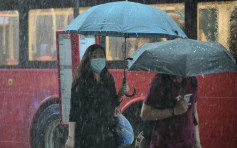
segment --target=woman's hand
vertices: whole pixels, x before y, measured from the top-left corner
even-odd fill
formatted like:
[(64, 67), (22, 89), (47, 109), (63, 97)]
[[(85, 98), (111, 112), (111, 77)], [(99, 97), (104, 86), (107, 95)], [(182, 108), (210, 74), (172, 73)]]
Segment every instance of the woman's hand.
[(118, 101), (121, 102), (124, 95), (128, 93), (129, 89), (128, 85), (125, 81), (125, 83), (123, 83), (120, 85), (120, 89), (118, 95)]
[(184, 113), (188, 110), (188, 104), (186, 100), (185, 102), (185, 100), (181, 98), (182, 99), (177, 99), (177, 102), (174, 108), (174, 115), (180, 115)]
[(74, 148), (75, 144), (75, 139), (72, 137), (70, 136), (69, 135), (65, 145), (65, 148)]
[(122, 83), (120, 86), (120, 90), (119, 93), (120, 91), (122, 95), (127, 94), (129, 90), (128, 84), (125, 82), (126, 83)]

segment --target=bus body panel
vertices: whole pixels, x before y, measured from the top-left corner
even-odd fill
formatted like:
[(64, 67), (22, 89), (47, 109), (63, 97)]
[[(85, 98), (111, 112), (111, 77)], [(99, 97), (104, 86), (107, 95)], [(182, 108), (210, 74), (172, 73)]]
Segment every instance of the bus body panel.
[[(1, 114), (0, 119), (0, 147), (28, 147), (29, 143), (30, 131), (31, 123), (35, 113), (40, 106), (43, 101), (49, 97), (52, 96), (58, 95), (58, 91), (57, 70), (23, 70), (16, 69), (12, 70), (0, 70), (0, 83), (1, 81), (0, 90), (0, 104), (1, 102), (0, 111)], [(13, 83), (9, 85), (8, 81), (12, 81)]]
[[(34, 114), (39, 107), (43, 100), (52, 95), (58, 95), (58, 80), (57, 70), (15, 70), (0, 70), (0, 80), (1, 84), (0, 89), (1, 104), (0, 109), (1, 114), (0, 123), (1, 123), (0, 130), (0, 146), (5, 148), (4, 144), (8, 147), (29, 147), (29, 137), (31, 124)], [(199, 123), (201, 142), (204, 147), (221, 147), (225, 144), (230, 148), (235, 147), (237, 139), (237, 129), (236, 125), (237, 121), (237, 114), (235, 110), (237, 105), (237, 73), (225, 73), (221, 74), (215, 74), (202, 76), (198, 76), (198, 84), (199, 98), (198, 103)], [(132, 98), (125, 98), (121, 105), (124, 111), (131, 104), (137, 102), (133, 100), (141, 101), (144, 97), (151, 81), (155, 73), (139, 72), (129, 72), (127, 74), (127, 79), (130, 89), (129, 94), (135, 85), (138, 93)], [(116, 88), (118, 89), (122, 80), (122, 70), (110, 70), (110, 71), (114, 77), (116, 84)], [(10, 86), (8, 83), (7, 79), (12, 79), (14, 83)]]

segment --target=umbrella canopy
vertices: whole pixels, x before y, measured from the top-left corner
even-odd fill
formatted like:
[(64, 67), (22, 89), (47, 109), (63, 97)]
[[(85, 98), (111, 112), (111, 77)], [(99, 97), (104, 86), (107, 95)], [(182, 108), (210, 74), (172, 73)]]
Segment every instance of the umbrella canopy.
[(231, 55), (221, 44), (217, 43), (205, 42), (196, 40), (188, 39), (176, 39), (178, 40), (173, 40), (162, 42), (151, 43), (145, 44), (138, 49), (134, 53), (131, 57), (134, 60), (128, 61), (128, 70), (144, 71), (148, 71), (169, 74), (182, 76), (187, 77), (215, 73), (228, 72), (237, 71), (237, 66), (234, 59)]
[(104, 36), (127, 37), (155, 37), (170, 38), (170, 37), (174, 38), (178, 37), (185, 38), (187, 37), (177, 24), (172, 20), (172, 18), (163, 11), (157, 8), (143, 4), (125, 1), (120, 2), (113, 2), (94, 6), (90, 8), (81, 14), (70, 23), (64, 30), (65, 31), (77, 32), (84, 35), (100, 35)]

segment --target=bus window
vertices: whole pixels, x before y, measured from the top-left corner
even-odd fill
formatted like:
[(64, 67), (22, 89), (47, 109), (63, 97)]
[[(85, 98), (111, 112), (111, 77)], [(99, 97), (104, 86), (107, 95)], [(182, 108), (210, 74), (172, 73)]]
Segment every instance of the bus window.
[(30, 10), (29, 15), (29, 60), (32, 61), (47, 61), (56, 60), (56, 30), (62, 29), (66, 27), (73, 19), (73, 9), (71, 8), (67, 8), (63, 9), (40, 9)]
[(202, 40), (207, 41), (213, 41), (213, 42), (217, 41), (217, 30), (218, 26), (217, 21), (217, 9), (213, 8), (209, 8), (211, 9), (203, 9), (199, 10), (199, 27), (202, 38)]
[[(121, 37), (106, 37), (106, 57), (107, 61), (119, 61), (124, 60), (125, 46), (125, 38)], [(127, 38), (126, 41), (126, 58), (131, 56), (135, 50), (141, 46), (146, 43), (152, 42), (156, 42), (161, 41), (166, 39), (162, 38)]]
[(221, 43), (225, 48), (231, 52), (236, 59), (237, 59), (237, 41), (236, 43), (237, 38), (236, 33), (237, 35), (237, 2), (232, 1), (234, 2), (228, 1), (230, 2), (206, 2), (198, 3), (198, 40), (207, 41), (213, 41)]
[(0, 65), (16, 65), (18, 64), (19, 54), (19, 15), (18, 11), (0, 11)]
[(218, 25), (217, 20), (218, 10), (217, 5), (213, 5), (209, 3), (199, 3), (198, 6), (198, 40), (207, 41), (214, 41), (212, 42), (218, 41)]
[[(119, 60), (119, 61), (124, 59), (125, 45), (125, 39), (121, 37), (106, 37), (105, 45), (106, 49), (106, 57), (107, 61), (114, 61)], [(182, 3), (178, 4), (155, 4), (150, 6), (152, 6), (160, 9), (164, 11), (169, 15), (170, 15), (173, 20), (179, 25), (182, 30), (184, 30), (184, 4)], [(163, 38), (127, 38), (126, 43), (126, 58), (132, 55), (134, 51), (142, 45), (146, 43), (153, 42), (164, 41), (167, 39)]]
[(166, 12), (180, 27), (184, 32), (185, 27), (184, 22), (185, 17), (184, 8), (184, 3), (178, 3), (176, 4), (155, 4), (150, 6), (152, 6), (160, 9)]

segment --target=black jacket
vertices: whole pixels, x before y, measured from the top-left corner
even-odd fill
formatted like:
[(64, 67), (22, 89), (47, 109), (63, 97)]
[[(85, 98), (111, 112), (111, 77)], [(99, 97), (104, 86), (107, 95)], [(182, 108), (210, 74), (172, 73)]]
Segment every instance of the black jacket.
[(102, 73), (99, 84), (92, 76), (92, 79), (87, 79), (80, 78), (73, 82), (72, 86), (71, 95), (71, 106), (69, 120), (71, 122), (76, 122), (75, 138), (76, 146), (74, 147), (87, 148), (105, 148), (103, 147), (113, 148), (115, 147), (116, 141), (113, 130), (116, 125), (115, 121), (113, 117), (115, 108), (118, 104), (116, 91), (115, 84), (113, 77), (110, 73)]

